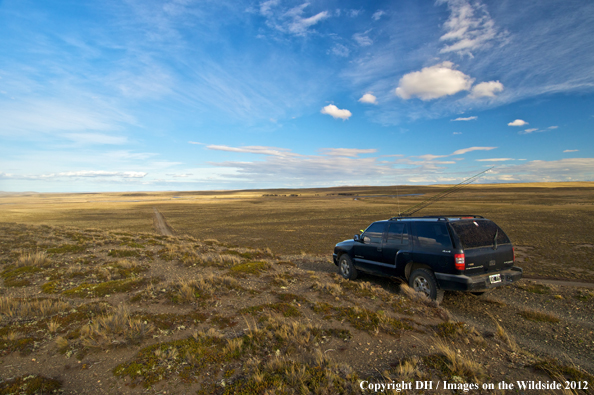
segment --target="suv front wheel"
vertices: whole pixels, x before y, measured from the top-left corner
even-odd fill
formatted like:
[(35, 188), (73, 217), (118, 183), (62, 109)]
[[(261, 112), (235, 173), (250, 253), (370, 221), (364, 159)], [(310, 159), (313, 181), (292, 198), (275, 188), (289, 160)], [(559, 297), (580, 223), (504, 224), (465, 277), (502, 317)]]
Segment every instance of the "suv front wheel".
[(341, 275), (346, 279), (352, 280), (356, 279), (358, 274), (356, 269), (353, 264), (350, 258), (347, 254), (342, 254), (339, 259), (339, 270)]
[(444, 291), (438, 287), (436, 278), (430, 270), (421, 268), (413, 271), (409, 278), (409, 286), (418, 292), (424, 293), (428, 298), (441, 302), (443, 299)]

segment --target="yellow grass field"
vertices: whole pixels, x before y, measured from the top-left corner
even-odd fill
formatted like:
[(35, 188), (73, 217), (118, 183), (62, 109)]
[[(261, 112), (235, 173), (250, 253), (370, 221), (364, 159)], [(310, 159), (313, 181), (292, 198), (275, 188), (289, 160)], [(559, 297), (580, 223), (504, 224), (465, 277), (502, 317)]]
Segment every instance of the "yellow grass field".
[[(213, 238), (230, 245), (271, 249), (278, 254), (310, 254), (331, 256), (334, 244), (352, 236), (373, 221), (390, 217), (451, 186), (406, 186), (402, 187), (346, 187), (318, 189), (132, 193), (62, 194), (0, 194), (0, 221), (33, 224), (63, 225), (81, 228), (119, 229), (134, 232), (153, 232), (153, 208), (157, 208), (177, 234), (187, 234), (199, 239)], [(594, 280), (594, 261), (591, 257), (594, 246), (594, 182), (563, 183), (470, 185), (418, 213), (424, 215), (448, 213), (482, 215), (495, 221), (507, 232), (518, 251), (518, 255), (527, 275)]]
[[(518, 264), (529, 278), (479, 297), (464, 293), (448, 292), (441, 305), (418, 294), (397, 279), (363, 275), (351, 282), (338, 275), (330, 257), (335, 243), (352, 236), (373, 221), (388, 218), (449, 187), (353, 187), (293, 190), (72, 194), (0, 194), (0, 393), (132, 394), (151, 393), (184, 394), (359, 394), (363, 383), (422, 382), (483, 385), (520, 380), (570, 382), (583, 386), (570, 393), (587, 394), (584, 385), (594, 385), (593, 286), (594, 183), (471, 185), (418, 214), (477, 214), (493, 219), (508, 233), (516, 248)], [(461, 393), (452, 387), (434, 393)], [(156, 229), (172, 231), (174, 235), (161, 235)]]

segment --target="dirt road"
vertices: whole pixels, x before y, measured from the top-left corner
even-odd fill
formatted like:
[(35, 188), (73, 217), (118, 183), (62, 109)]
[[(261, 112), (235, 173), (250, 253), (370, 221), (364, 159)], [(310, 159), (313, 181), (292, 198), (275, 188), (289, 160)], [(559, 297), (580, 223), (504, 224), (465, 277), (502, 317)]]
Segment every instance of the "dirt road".
[(155, 229), (159, 234), (169, 236), (173, 236), (174, 234), (173, 230), (167, 223), (165, 219), (161, 213), (154, 206), (154, 214), (153, 225)]

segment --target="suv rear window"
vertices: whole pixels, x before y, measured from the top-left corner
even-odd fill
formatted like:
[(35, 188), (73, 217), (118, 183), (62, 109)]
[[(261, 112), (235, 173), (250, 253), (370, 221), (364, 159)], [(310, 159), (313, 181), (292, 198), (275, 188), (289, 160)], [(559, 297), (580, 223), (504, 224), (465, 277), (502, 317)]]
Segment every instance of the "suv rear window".
[(495, 242), (495, 237), (497, 234), (497, 244), (505, 244), (510, 243), (510, 241), (506, 234), (492, 221), (479, 220), (481, 221), (470, 220), (472, 221), (460, 221), (450, 222), (453, 229), (459, 237), (463, 247), (466, 248), (475, 248), (480, 247), (493, 246)]

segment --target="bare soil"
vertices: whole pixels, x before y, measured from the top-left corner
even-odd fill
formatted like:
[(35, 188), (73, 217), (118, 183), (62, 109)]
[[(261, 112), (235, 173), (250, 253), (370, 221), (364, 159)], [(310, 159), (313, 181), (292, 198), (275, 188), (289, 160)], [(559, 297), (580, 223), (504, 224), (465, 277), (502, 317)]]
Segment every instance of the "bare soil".
[(173, 231), (166, 221), (162, 214), (156, 209), (158, 208), (153, 208), (154, 210), (154, 227), (157, 233), (161, 235), (168, 236), (172, 236), (174, 235)]

